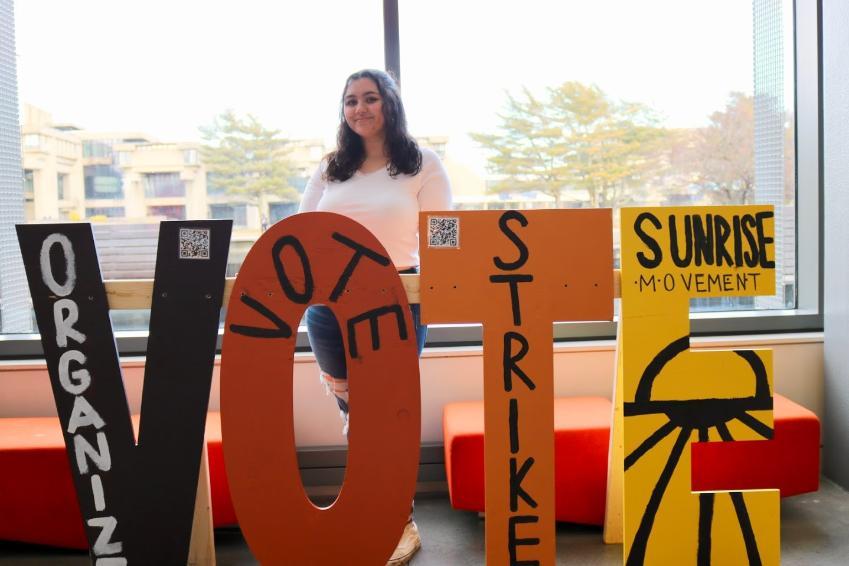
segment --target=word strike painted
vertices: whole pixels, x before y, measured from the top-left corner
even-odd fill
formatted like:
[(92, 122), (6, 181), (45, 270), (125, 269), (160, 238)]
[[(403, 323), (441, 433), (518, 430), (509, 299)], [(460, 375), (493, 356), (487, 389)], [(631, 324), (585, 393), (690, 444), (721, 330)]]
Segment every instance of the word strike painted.
[[(520, 440), (520, 408), (518, 399), (512, 396), (509, 400), (509, 425), (510, 443), (509, 478), (510, 512), (514, 514), (508, 518), (508, 551), (511, 565), (539, 565), (539, 560), (518, 560), (518, 548), (521, 546), (538, 547), (541, 539), (535, 537), (519, 538), (517, 531), (520, 524), (538, 524), (540, 517), (532, 511), (539, 506), (532, 495), (522, 487), (522, 482), (532, 468), (535, 462), (534, 457), (527, 457), (519, 464)], [(532, 391), (537, 387), (534, 381), (517, 364), (529, 353), (529, 341), (520, 331), (506, 331), (503, 337), (503, 383), (505, 392), (512, 393), (514, 386), (514, 376), (525, 387)], [(493, 263), (498, 270), (511, 272), (521, 269), (527, 262), (529, 255), (528, 247), (507, 223), (512, 220), (518, 222), (522, 227), (527, 226), (528, 220), (518, 211), (508, 211), (499, 218), (499, 229), (511, 240), (518, 252), (518, 257), (513, 261), (505, 261), (497, 256), (493, 258)], [(490, 276), (490, 283), (508, 283), (510, 292), (513, 325), (520, 328), (522, 324), (519, 292), (519, 283), (533, 282), (532, 274), (501, 273)], [(526, 508), (520, 512), (519, 507), (520, 498)]]

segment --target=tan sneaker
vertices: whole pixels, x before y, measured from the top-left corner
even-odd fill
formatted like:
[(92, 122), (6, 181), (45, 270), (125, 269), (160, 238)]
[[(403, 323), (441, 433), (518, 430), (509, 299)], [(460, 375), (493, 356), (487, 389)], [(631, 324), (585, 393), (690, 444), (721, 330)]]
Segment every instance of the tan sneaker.
[(421, 540), (415, 522), (411, 521), (406, 524), (398, 544), (390, 559), (387, 563), (387, 566), (402, 566), (408, 564), (412, 557), (421, 547)]

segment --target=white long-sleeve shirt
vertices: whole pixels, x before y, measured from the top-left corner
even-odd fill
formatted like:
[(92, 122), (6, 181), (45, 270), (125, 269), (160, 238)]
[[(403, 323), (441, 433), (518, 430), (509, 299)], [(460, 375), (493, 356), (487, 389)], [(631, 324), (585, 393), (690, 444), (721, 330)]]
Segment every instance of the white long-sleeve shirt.
[(452, 202), (450, 183), (445, 170), (438, 156), (430, 149), (422, 148), (422, 168), (416, 176), (400, 174), (392, 179), (386, 167), (370, 173), (356, 172), (347, 182), (324, 181), (321, 176), (326, 168), (326, 162), (322, 162), (307, 184), (298, 212), (324, 211), (342, 214), (360, 223), (373, 233), (385, 248), (395, 266), (400, 269), (419, 265), (418, 216), (419, 211), (440, 210), (450, 210)]

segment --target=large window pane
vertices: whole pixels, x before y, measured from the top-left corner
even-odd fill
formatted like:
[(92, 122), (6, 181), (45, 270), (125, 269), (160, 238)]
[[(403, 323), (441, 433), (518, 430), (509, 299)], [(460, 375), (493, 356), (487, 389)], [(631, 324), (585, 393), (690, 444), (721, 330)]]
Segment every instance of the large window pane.
[(403, 90), (411, 126), (416, 135), (442, 149), (459, 209), (479, 209), (768, 203), (776, 206), (777, 295), (769, 298), (693, 301), (695, 310), (795, 308), (795, 213), (793, 5), (790, 0), (720, 0), (708, 2), (598, 0), (594, 2), (552, 2), (533, 0), (517, 3), (436, 0), (426, 3), (404, 3), (401, 8)]
[[(15, 22), (21, 115), (21, 146), (25, 183), (31, 199), (25, 204), (26, 221), (89, 220), (96, 222), (98, 247), (126, 250), (134, 237), (140, 238), (131, 265), (110, 266), (103, 275), (115, 278), (152, 274), (153, 260), (149, 239), (150, 227), (163, 218), (234, 218), (230, 273), (235, 273), (245, 252), (271, 222), (294, 211), (305, 183), (334, 142), (344, 79), (362, 67), (383, 67), (383, 17), (381, 0), (352, 3), (339, 1), (293, 3), (246, 0), (237, 4), (196, 0), (93, 0), (83, 4), (48, 0), (17, 1)], [(121, 313), (113, 318), (119, 328), (142, 328), (146, 317)], [(224, 139), (237, 139), (236, 154)], [(258, 177), (272, 182), (256, 183)]]
[[(702, 302), (695, 307), (706, 310), (778, 308), (797, 305), (795, 215), (811, 216), (805, 197), (796, 208), (793, 24), (789, 0), (721, 0), (710, 3), (643, 1), (484, 3), (435, 0), (426, 4), (401, 1), (401, 57), (404, 98), (414, 135), (444, 157), (460, 208), (709, 204), (727, 202), (769, 202), (778, 209), (778, 293), (773, 298)], [(22, 165), (29, 172), (31, 192), (23, 207), (28, 221), (95, 218), (99, 227), (113, 225), (120, 230), (156, 222), (162, 207), (183, 207), (188, 219), (227, 214), (236, 217), (230, 275), (262, 229), (292, 210), (309, 175), (333, 143), (343, 78), (356, 68), (383, 67), (381, 1), (357, 3), (276, 4), (250, 0), (234, 6), (193, 0), (171, 4), (164, 1), (92, 0), (84, 10), (71, 3), (29, 0), (16, 3), (17, 62), (20, 88)], [(568, 84), (598, 96), (614, 118), (585, 133), (574, 151), (592, 149), (591, 141), (606, 138), (624, 157), (619, 175), (603, 186), (591, 185), (599, 172), (591, 167), (562, 167), (570, 176), (557, 193), (533, 180), (533, 172), (497, 171), (485, 136), (504, 134), (500, 116), (508, 115), (510, 96), (519, 107), (530, 95), (552, 110), (551, 97)], [(277, 168), (280, 193), (262, 199), (244, 188), (244, 172), (215, 166), (217, 137), (205, 137), (199, 127), (222, 126), (227, 109), (232, 109), (234, 132), (252, 121), (275, 134), (275, 160), (284, 154), (286, 166)], [(184, 184), (184, 196), (146, 196), (145, 175), (176, 172)], [(800, 120), (800, 178), (807, 171), (803, 154), (818, 143)], [(804, 104), (799, 116), (817, 111), (811, 98)], [(817, 270), (803, 254), (803, 275)], [(84, 77), (86, 89), (67, 89)], [(98, 53), (98, 70), (91, 66), (90, 53)], [(64, 45), (61, 59), (49, 45)], [(102, 50), (104, 44), (121, 45), (121, 50)], [(801, 304), (813, 306), (807, 290)], [(122, 26), (130, 14), (136, 26)], [(104, 245), (112, 235), (98, 234)]]

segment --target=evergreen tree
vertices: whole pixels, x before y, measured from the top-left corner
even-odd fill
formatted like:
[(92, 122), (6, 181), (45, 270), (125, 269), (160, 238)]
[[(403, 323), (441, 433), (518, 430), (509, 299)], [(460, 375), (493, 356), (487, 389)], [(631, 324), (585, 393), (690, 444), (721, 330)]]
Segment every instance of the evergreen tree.
[(560, 148), (562, 141), (562, 131), (550, 122), (546, 114), (545, 103), (532, 95), (527, 89), (523, 89), (521, 99), (507, 93), (507, 103), (505, 112), (498, 115), (501, 122), (499, 126), (500, 134), (471, 133), (471, 137), (489, 151), (488, 166), (490, 171), (503, 178), (489, 187), (490, 192), (522, 192), (536, 190), (554, 197), (559, 208), (561, 192), (570, 179), (564, 155)]
[(202, 148), (203, 159), (209, 174), (210, 188), (223, 190), (229, 194), (242, 196), (246, 202), (257, 205), (264, 216), (268, 213), (268, 196), (281, 197), (284, 202), (298, 202), (299, 196), (298, 191), (289, 185), (291, 166), (288, 156), (288, 140), (281, 137), (279, 130), (266, 129), (254, 116), (249, 114), (243, 118), (238, 116), (230, 109), (217, 116), (211, 126), (199, 128), (206, 143)]
[(610, 100), (597, 86), (588, 86), (573, 81), (548, 89), (541, 100), (524, 88), (520, 98), (509, 94), (505, 112), (500, 115), (499, 134), (473, 133), (472, 137), (490, 152), (489, 161), (490, 171), (501, 176), (501, 180), (490, 188), (494, 192), (538, 190), (554, 198), (556, 207), (560, 206), (563, 192), (567, 190), (584, 190), (591, 206), (613, 206), (623, 199), (625, 191), (651, 171), (658, 168), (665, 134), (653, 112), (644, 105)]

